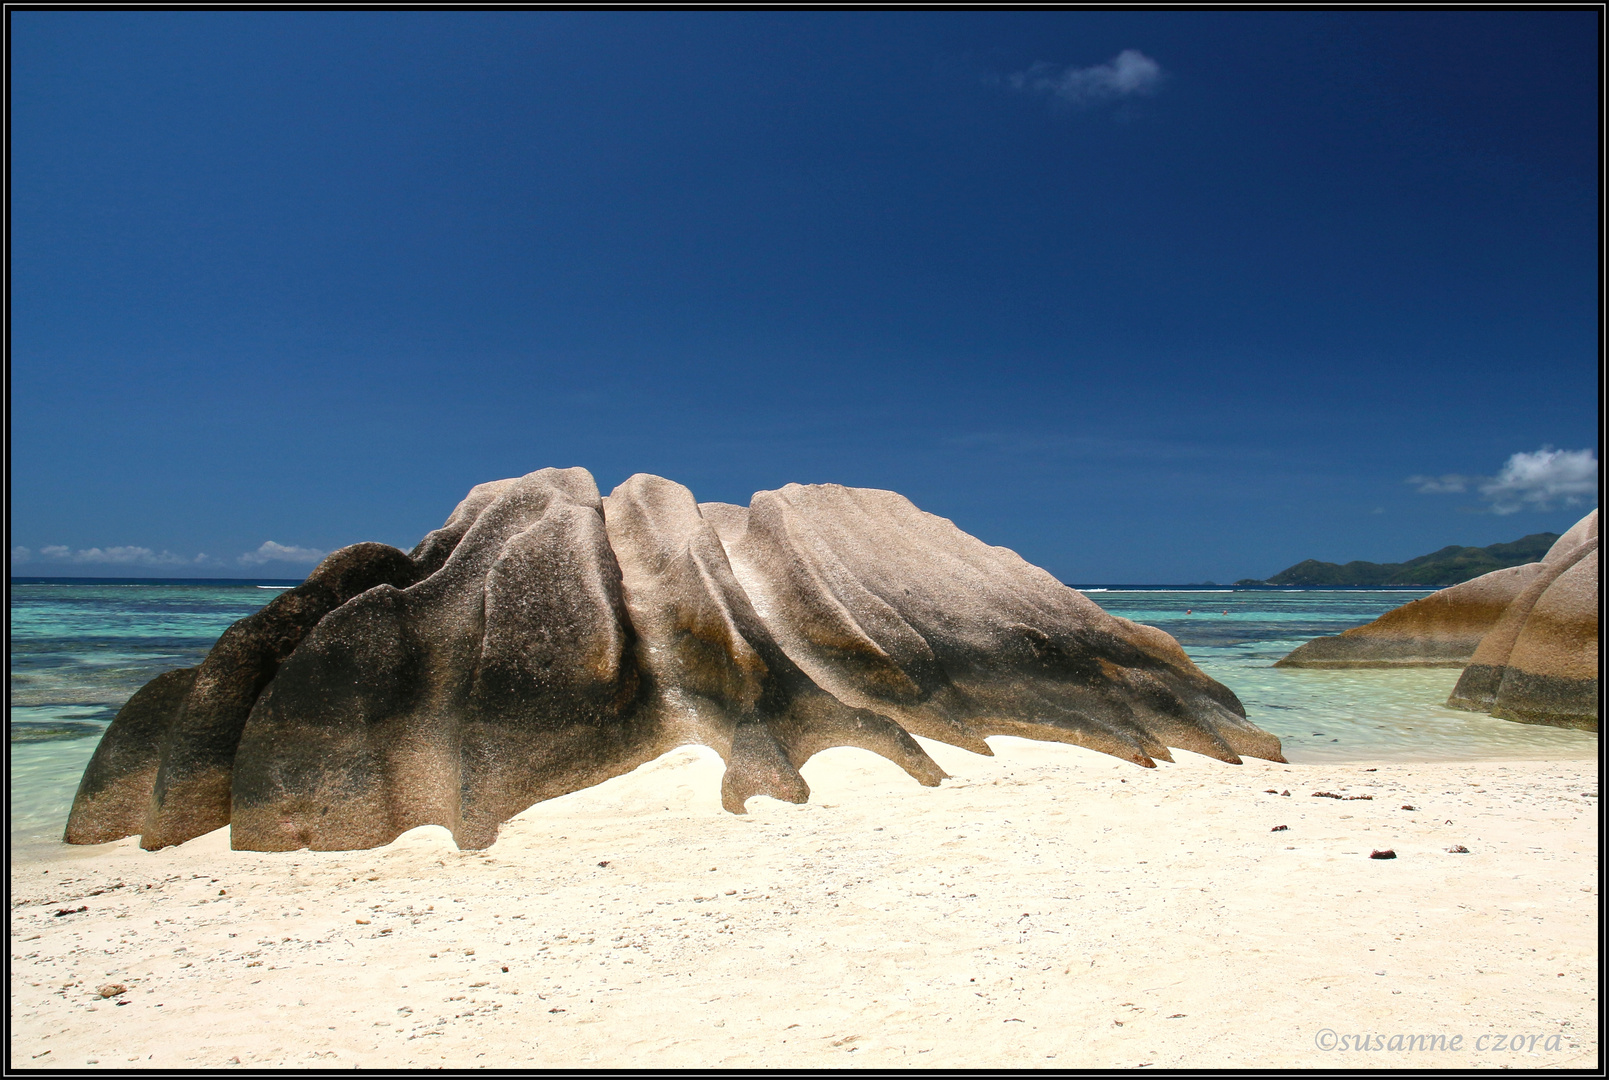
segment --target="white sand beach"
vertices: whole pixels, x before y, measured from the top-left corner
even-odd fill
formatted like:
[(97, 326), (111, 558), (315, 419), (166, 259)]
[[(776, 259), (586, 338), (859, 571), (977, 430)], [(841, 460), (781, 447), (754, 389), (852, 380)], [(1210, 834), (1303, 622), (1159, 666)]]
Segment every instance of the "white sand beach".
[[(133, 840), (12, 862), (11, 1064), (13, 1068), (444, 1067), (1278, 1067), (1379, 1068), (1592, 1067), (1598, 1059), (1597, 778), (1594, 760), (1228, 766), (1189, 754), (1149, 771), (1082, 749), (996, 737), (994, 759), (923, 743), (954, 778), (928, 790), (863, 750), (828, 750), (803, 769), (814, 793), (808, 806), (754, 799), (745, 818), (719, 809), (721, 763), (711, 751), (686, 747), (613, 782), (526, 810), (487, 852), (457, 852), (442, 829), (419, 829), (378, 850), (273, 854), (230, 851), (226, 830), (159, 853), (142, 852)], [(1342, 1050), (1339, 1036), (1446, 1036), (1441, 1048)]]

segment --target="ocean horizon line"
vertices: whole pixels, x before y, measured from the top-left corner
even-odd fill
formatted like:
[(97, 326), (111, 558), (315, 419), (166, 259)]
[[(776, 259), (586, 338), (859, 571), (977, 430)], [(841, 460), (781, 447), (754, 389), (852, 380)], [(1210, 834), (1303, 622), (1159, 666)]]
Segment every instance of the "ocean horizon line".
[(14, 585), (125, 585), (142, 586), (165, 585), (251, 585), (262, 584), (278, 586), (294, 586), (305, 582), (305, 578), (278, 578), (262, 576), (234, 578), (210, 577), (179, 577), (171, 578), (137, 577), (67, 576), (33, 576), (11, 575), (8, 581)]
[[(1322, 586), (1228, 585), (1209, 582), (1187, 583), (1082, 583), (1062, 582), (1068, 587), (1082, 592), (1103, 591), (1184, 591), (1221, 593), (1254, 592), (1409, 592), (1434, 591), (1436, 587), (1424, 585)], [(183, 586), (216, 585), (220, 586), (249, 585), (296, 586), (306, 578), (246, 577), (144, 577), (10, 575), (9, 582), (14, 585), (74, 585)]]

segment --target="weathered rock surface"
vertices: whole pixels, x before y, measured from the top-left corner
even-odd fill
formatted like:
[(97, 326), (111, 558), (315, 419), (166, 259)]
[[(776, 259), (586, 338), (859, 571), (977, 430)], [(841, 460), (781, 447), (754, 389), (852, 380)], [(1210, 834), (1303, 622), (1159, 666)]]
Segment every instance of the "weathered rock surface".
[(1596, 729), (1598, 720), (1598, 512), (1594, 510), (1559, 538), (1540, 561), (1493, 572), (1394, 609), (1368, 625), (1306, 643), (1277, 663), (1286, 667), (1355, 667), (1456, 666), (1465, 669), (1447, 705), (1519, 721)]
[(818, 484), (758, 493), (746, 507), (697, 502), (684, 486), (639, 473), (603, 499), (585, 469), (546, 470), (478, 487), (410, 554), (368, 543), (335, 553), (303, 584), (228, 630), (201, 667), (160, 676), (124, 705), (87, 769), (67, 829), (68, 842), (94, 844), (138, 833), (147, 849), (178, 843), (229, 823), (236, 849), (356, 849), (384, 844), (419, 824), (445, 825), (466, 849), (491, 845), (502, 822), (530, 805), (625, 773), (679, 744), (705, 743), (727, 760), (722, 803), (738, 814), (754, 794), (804, 802), (809, 790), (798, 770), (818, 750), (843, 744), (876, 751), (928, 786), (945, 778), (912, 734), (987, 753), (986, 735), (1007, 734), (1079, 744), (1150, 767), (1173, 746), (1238, 764), (1241, 754), (1281, 761), (1279, 740), (1249, 723), (1235, 694), (1200, 672), (1168, 634), (1112, 616), (1007, 549), (991, 547), (890, 492)]

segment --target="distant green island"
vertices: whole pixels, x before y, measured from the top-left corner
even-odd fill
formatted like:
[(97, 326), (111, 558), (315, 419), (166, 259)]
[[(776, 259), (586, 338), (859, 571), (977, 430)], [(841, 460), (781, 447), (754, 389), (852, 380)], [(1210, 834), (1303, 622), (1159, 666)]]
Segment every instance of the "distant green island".
[(1495, 544), (1481, 548), (1452, 545), (1401, 563), (1382, 564), (1355, 560), (1344, 565), (1309, 559), (1296, 564), (1265, 580), (1243, 579), (1234, 584), (1244, 586), (1353, 586), (1414, 585), (1443, 587), (1457, 584), (1496, 570), (1540, 560), (1560, 535), (1539, 532), (1512, 542)]

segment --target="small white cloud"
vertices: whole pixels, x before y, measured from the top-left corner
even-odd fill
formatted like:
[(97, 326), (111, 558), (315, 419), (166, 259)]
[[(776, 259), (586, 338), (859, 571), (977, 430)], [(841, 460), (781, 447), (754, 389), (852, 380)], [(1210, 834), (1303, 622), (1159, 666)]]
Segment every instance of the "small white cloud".
[(1523, 509), (1548, 510), (1556, 504), (1577, 505), (1596, 495), (1598, 488), (1598, 461), (1594, 450), (1561, 451), (1546, 446), (1533, 453), (1520, 452), (1512, 455), (1496, 477), (1445, 474), (1440, 476), (1415, 475), (1405, 479), (1422, 493), (1462, 493), (1476, 488), (1491, 505), (1489, 511), (1503, 516)]
[(71, 554), (71, 549), (65, 546), (59, 545), (49, 545), (42, 548), (40, 554), (45, 557), (56, 559), (69, 557)]
[(24, 546), (19, 545), (11, 547), (10, 552), (11, 564), (17, 564), (26, 563), (30, 561), (32, 553), (30, 549)]
[(241, 555), (238, 560), (242, 565), (257, 566), (272, 561), (300, 564), (316, 564), (325, 557), (325, 552), (310, 548), (284, 545), (271, 541), (266, 541), (255, 551)]
[(1534, 453), (1521, 452), (1512, 455), (1496, 477), (1481, 485), (1480, 491), (1492, 504), (1494, 513), (1511, 514), (1527, 507), (1539, 510), (1550, 509), (1557, 501), (1567, 505), (1579, 505), (1586, 499), (1596, 495), (1598, 488), (1598, 461), (1594, 450), (1563, 451), (1545, 447)]
[(1018, 91), (1047, 95), (1071, 105), (1087, 105), (1108, 100), (1155, 93), (1164, 81), (1164, 73), (1157, 62), (1136, 50), (1123, 51), (1106, 63), (1084, 68), (1069, 67), (1059, 70), (1047, 63), (1038, 63), (1023, 71), (1007, 76), (1007, 83)]
[(1439, 477), (1418, 475), (1408, 477), (1405, 482), (1416, 485), (1417, 490), (1422, 493), (1461, 493), (1466, 491), (1470, 483), (1477, 481), (1482, 478), (1465, 476), (1457, 474), (1445, 474)]

